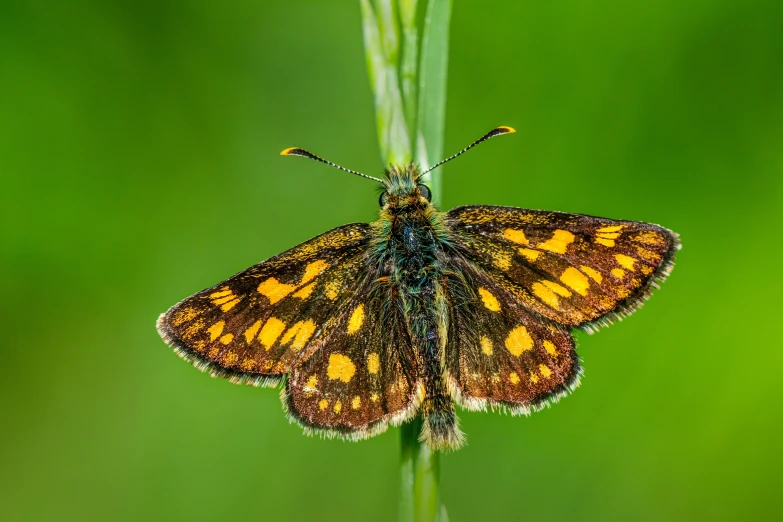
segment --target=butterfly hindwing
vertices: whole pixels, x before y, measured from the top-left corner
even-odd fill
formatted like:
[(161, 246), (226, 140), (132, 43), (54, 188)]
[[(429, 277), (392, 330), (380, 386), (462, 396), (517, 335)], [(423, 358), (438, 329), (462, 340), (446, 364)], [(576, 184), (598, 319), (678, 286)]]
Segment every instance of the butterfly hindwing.
[(284, 400), (289, 415), (308, 430), (328, 436), (338, 435), (354, 439), (366, 438), (384, 430), (390, 424), (402, 422), (415, 414), (423, 394), (410, 341), (401, 308), (396, 305), (394, 295), (374, 276), (369, 276), (342, 314), (328, 323), (328, 330), (318, 343), (314, 352), (294, 368), (286, 384)]
[(678, 235), (660, 226), (630, 221), (617, 221), (575, 214), (529, 210), (510, 207), (466, 206), (456, 208), (447, 213), (447, 222), (458, 244), (464, 248), (466, 258), (475, 263), (499, 286), (530, 310), (562, 325), (579, 326), (590, 330), (592, 326), (631, 312), (643, 302), (657, 282), (665, 278), (672, 266), (674, 253), (679, 247)]
[(163, 338), (184, 358), (203, 370), (208, 370), (214, 375), (254, 385), (277, 385), (292, 366), (323, 334), (325, 325), (353, 296), (365, 269), (364, 258), (369, 236), (369, 225), (357, 223), (336, 228), (238, 274), (221, 283), (187, 298), (160, 316), (157, 327)]
[(485, 274), (476, 270), (466, 259), (455, 259), (455, 276), (450, 277), (446, 286), (449, 294), (450, 322), (449, 338), (446, 348), (446, 374), (451, 393), (461, 407), (472, 410), (500, 407), (516, 414), (526, 413), (539, 408), (551, 399), (555, 400), (577, 386), (581, 372), (573, 338), (568, 328), (541, 317), (527, 309), (506, 290)]

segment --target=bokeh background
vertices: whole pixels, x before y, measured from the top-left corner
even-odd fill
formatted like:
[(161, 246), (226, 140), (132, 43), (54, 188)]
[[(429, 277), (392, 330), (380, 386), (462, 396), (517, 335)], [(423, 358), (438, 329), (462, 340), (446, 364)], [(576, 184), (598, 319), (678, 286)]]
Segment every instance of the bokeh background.
[[(0, 183), (3, 361), (0, 367), (0, 520), (396, 520), (399, 429), (358, 444), (307, 438), (285, 419), (275, 390), (240, 387), (204, 375), (176, 357), (157, 336), (156, 316), (178, 300), (325, 230), (350, 222), (374, 220), (378, 209), (375, 185), (317, 164), (277, 155), (286, 146), (303, 146), (351, 168), (377, 175), (381, 168), (357, 2), (291, 1), (75, 1), (7, 0), (0, 3)], [(444, 168), (444, 208), (476, 202), (553, 209), (660, 223), (680, 233), (684, 245), (672, 276), (638, 314), (593, 336), (578, 335), (586, 373), (582, 388), (556, 406), (526, 419), (472, 412), (461, 415), (469, 446), (442, 459), (442, 494), (452, 520), (768, 520), (783, 517), (780, 471), (783, 464), (780, 318), (783, 131), (783, 2), (705, 0), (459, 2), (454, 5), (445, 149), (454, 152), (497, 124), (515, 126), (519, 134), (492, 141)]]

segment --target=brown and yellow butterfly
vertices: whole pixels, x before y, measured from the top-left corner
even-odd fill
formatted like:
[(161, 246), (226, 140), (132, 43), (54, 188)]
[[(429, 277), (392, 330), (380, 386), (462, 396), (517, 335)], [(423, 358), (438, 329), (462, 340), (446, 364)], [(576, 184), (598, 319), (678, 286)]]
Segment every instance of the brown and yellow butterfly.
[(591, 331), (635, 310), (670, 272), (679, 242), (676, 234), (657, 225), (564, 213), (489, 206), (464, 206), (442, 213), (430, 203), (430, 190), (419, 182), (424, 174), (486, 140), (515, 130), (501, 126), (424, 173), (414, 164), (390, 168), (381, 180), (336, 165), (299, 148), (287, 149), (281, 154), (308, 157), (382, 184), (380, 219), (372, 224), (356, 223), (336, 228), (184, 300), (160, 316), (157, 325), (162, 338), (182, 357), (212, 375), (255, 386), (282, 386), (283, 409), (308, 432), (357, 440), (367, 438), (420, 414), (423, 420), (421, 439), (435, 449), (456, 448), (463, 442), (453, 404), (469, 410), (504, 409), (514, 414), (527, 414), (559, 399), (578, 385), (581, 372), (571, 328)]

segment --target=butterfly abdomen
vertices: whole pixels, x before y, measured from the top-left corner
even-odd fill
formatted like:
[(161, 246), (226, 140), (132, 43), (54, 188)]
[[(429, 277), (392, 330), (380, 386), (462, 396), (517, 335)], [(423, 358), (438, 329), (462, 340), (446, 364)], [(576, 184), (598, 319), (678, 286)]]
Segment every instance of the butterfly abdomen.
[(399, 289), (415, 356), (419, 380), (424, 385), (425, 395), (420, 411), (423, 421), (421, 439), (425, 441), (434, 449), (455, 448), (462, 444), (463, 438), (457, 424), (453, 400), (449, 394), (443, 378), (443, 352), (445, 345), (448, 315), (443, 290), (439, 283), (443, 270), (439, 258), (441, 247), (430, 216), (421, 211), (392, 219), (390, 241), (394, 262), (394, 278)]

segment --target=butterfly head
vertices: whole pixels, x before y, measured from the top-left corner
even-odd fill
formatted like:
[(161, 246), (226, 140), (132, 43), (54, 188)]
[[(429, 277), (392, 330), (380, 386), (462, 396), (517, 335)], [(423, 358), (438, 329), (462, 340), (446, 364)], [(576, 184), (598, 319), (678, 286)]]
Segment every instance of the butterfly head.
[(408, 208), (420, 208), (428, 206), (431, 200), (431, 192), (428, 186), (421, 183), (421, 174), (418, 165), (411, 163), (403, 167), (393, 166), (385, 172), (384, 186), (379, 201), (380, 206), (385, 210), (393, 211)]

